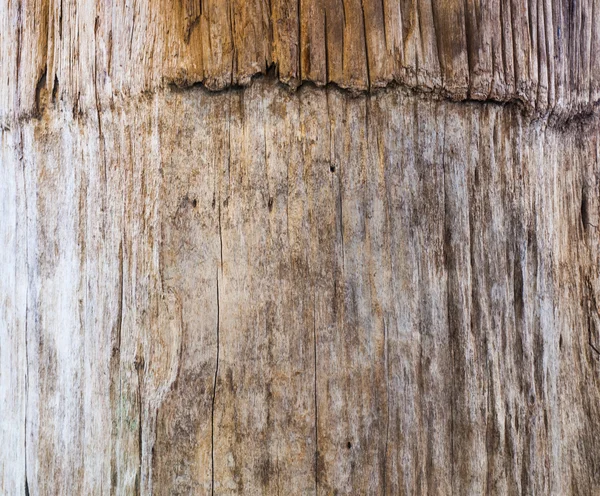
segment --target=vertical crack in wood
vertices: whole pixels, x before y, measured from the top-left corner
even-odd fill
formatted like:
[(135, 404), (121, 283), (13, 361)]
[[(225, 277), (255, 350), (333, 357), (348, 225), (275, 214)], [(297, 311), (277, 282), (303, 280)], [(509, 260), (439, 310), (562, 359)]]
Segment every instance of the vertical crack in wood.
[(129, 58), (131, 61), (132, 57), (133, 41), (135, 31), (136, 23), (135, 24), (136, 18), (136, 0), (133, 0), (132, 11), (132, 15), (131, 30), (129, 44)]
[(381, 0), (382, 18), (382, 28), (384, 41), (386, 61), (389, 57), (390, 53), (388, 46), (387, 22), (386, 17), (386, 13), (385, 0)]
[(18, 26), (16, 40), (15, 60), (16, 68), (15, 90), (16, 96), (16, 106), (18, 110), (19, 104), (19, 84), (21, 80), (21, 49), (23, 26), (22, 18), (22, 14), (23, 2), (19, 1), (18, 4), (17, 17), (16, 21)]
[[(115, 356), (120, 351), (122, 330), (124, 318), (124, 294), (125, 290), (124, 279), (124, 249), (123, 244), (124, 238), (120, 241), (119, 250), (119, 289), (118, 312), (118, 316), (116, 330), (116, 341), (115, 346), (112, 351)], [(124, 232), (122, 236), (126, 236)]]
[(297, 9), (298, 31), (298, 40), (297, 38), (298, 55), (297, 59), (298, 79), (299, 84), (302, 84), (303, 79), (302, 74), (302, 22), (301, 18), (302, 8), (302, 0), (297, 0)]
[(63, 0), (60, 0), (59, 5), (59, 11), (58, 28), (59, 40), (63, 41), (62, 40), (63, 14)]
[[(99, 26), (99, 17), (97, 16), (95, 21), (94, 30), (94, 58), (93, 79), (94, 95), (96, 110), (96, 115), (98, 124), (99, 144), (101, 152), (102, 164), (103, 169), (102, 169), (105, 191), (105, 193), (102, 197), (102, 211), (105, 211), (105, 203), (108, 196), (107, 191), (107, 179), (106, 150), (106, 144), (102, 128), (101, 111), (100, 99), (98, 90), (97, 61), (97, 33)], [(53, 94), (52, 98), (54, 102), (55, 97), (54, 92), (55, 88), (53, 86)], [(55, 77), (55, 83), (58, 87), (58, 83)]]
[[(118, 406), (121, 400), (120, 360), (120, 356), (122, 329), (124, 321), (124, 294), (125, 290), (124, 277), (124, 248), (125, 232), (123, 231), (118, 253), (118, 291), (117, 316), (114, 331), (114, 336), (111, 337), (112, 345), (109, 369), (110, 379), (109, 394), (114, 416), (119, 414)], [(110, 495), (115, 494), (117, 490), (118, 479), (117, 460), (117, 453), (114, 444), (111, 450), (110, 470), (111, 472)], [(113, 432), (114, 439), (118, 439), (118, 419), (112, 418), (113, 428), (116, 432)], [(118, 380), (119, 391), (117, 395), (117, 382)]]
[(137, 496), (141, 496), (141, 487), (143, 452), (143, 443), (142, 420), (142, 390), (143, 372), (144, 366), (143, 359), (136, 364), (138, 380), (137, 382), (138, 418), (138, 463), (135, 486)]
[[(217, 267), (216, 274), (216, 308), (217, 312), (216, 321), (216, 360), (211, 403), (211, 494), (215, 494), (215, 473), (214, 444), (214, 420), (216, 393), (219, 366), (220, 348), (220, 300), (219, 277), (219, 267)], [(222, 229), (221, 206), (222, 202), (221, 195), (221, 178), (220, 169), (215, 171), (218, 181), (218, 214), (219, 250), (219, 264), (221, 272), (221, 276), (223, 276), (223, 246)], [(228, 159), (228, 174), (230, 174), (231, 162), (231, 99), (229, 96), (228, 103)]]
[[(420, 74), (420, 66), (425, 64), (421, 60), (423, 48), (423, 38), (422, 33), (423, 33), (421, 9), (421, 2), (417, 0), (414, 12), (414, 19), (411, 18), (410, 36), (407, 40), (411, 40), (411, 45), (413, 36), (414, 36), (414, 59), (415, 63), (414, 72), (414, 78), (418, 85), (421, 79)], [(439, 64), (439, 55), (438, 57), (438, 66)], [(416, 46), (418, 42), (419, 46)]]
[[(218, 208), (219, 224), (219, 230), (220, 252), (220, 261), (221, 275), (223, 275), (223, 246), (222, 233), (221, 212), (221, 203), (220, 194), (219, 196), (219, 204)], [(218, 283), (218, 271), (217, 273), (217, 285)]]
[(386, 496), (387, 492), (387, 473), (388, 453), (389, 435), (390, 413), (390, 403), (389, 380), (389, 355), (388, 332), (387, 322), (385, 316), (383, 320), (384, 340), (384, 359), (386, 379), (386, 423), (385, 440), (383, 464), (383, 469), (384, 473), (383, 480), (383, 495)]
[(329, 47), (328, 43), (327, 22), (327, 10), (324, 6), (323, 10), (324, 20), (324, 28), (325, 62), (325, 85), (329, 84)]
[(456, 414), (456, 398), (454, 382), (455, 366), (455, 334), (456, 330), (453, 324), (453, 319), (451, 310), (452, 298), (452, 283), (450, 275), (450, 270), (455, 264), (451, 238), (452, 220), (448, 213), (449, 207), (448, 181), (447, 174), (449, 173), (445, 158), (445, 154), (446, 150), (445, 146), (447, 123), (447, 116), (444, 112), (444, 122), (441, 129), (442, 137), (442, 151), (441, 156), (443, 187), (444, 217), (444, 230), (443, 234), (444, 240), (444, 263), (446, 270), (446, 310), (449, 339), (451, 370), (450, 385), (450, 464), (451, 468), (450, 481), (450, 488), (454, 488), (454, 475), (455, 463), (454, 446), (455, 442), (454, 431), (455, 430), (454, 421)]
[[(394, 245), (391, 234), (393, 230), (390, 208), (391, 199), (390, 186), (391, 179), (388, 176), (388, 169), (385, 156), (383, 154), (383, 148), (379, 139), (380, 135), (378, 132), (377, 137), (377, 144), (380, 151), (380, 158), (383, 169), (384, 191), (385, 219), (386, 242), (389, 249), (390, 292), (392, 301), (396, 301), (395, 283), (394, 276), (395, 272), (394, 261)], [(387, 494), (387, 476), (388, 456), (389, 434), (390, 419), (391, 415), (390, 408), (390, 377), (389, 354), (389, 321), (384, 316), (384, 342), (387, 404), (386, 419), (386, 434), (384, 464), (385, 464), (384, 481), (384, 496)], [(398, 323), (394, 302), (390, 308), (397, 327)]]
[(339, 224), (340, 232), (340, 237), (342, 252), (342, 273), (345, 274), (345, 247), (344, 240), (343, 217), (343, 211), (342, 184), (342, 180), (341, 178), (342, 168), (340, 163), (340, 173), (338, 176), (338, 199), (337, 197), (338, 205)]
[[(230, 84), (233, 84), (235, 80), (235, 72), (237, 65), (236, 63), (237, 59), (237, 49), (235, 43), (235, 38), (234, 25), (235, 25), (233, 12), (232, 1), (234, 0), (228, 0), (228, 10), (229, 30), (231, 45), (231, 65), (230, 69), (229, 80)], [(230, 104), (230, 97), (229, 99), (229, 106)]]
[(342, 59), (342, 74), (345, 74), (346, 65), (345, 44), (346, 28), (347, 22), (346, 13), (345, 0), (339, 0), (341, 4), (343, 21), (343, 28), (341, 31), (342, 34), (341, 39), (341, 48), (340, 48)]
[(440, 79), (441, 87), (447, 91), (448, 89), (448, 78), (447, 76), (449, 72), (448, 67), (452, 63), (445, 57), (443, 33), (444, 35), (443, 24), (447, 21), (443, 15), (448, 13), (440, 10), (445, 8), (443, 6), (434, 1), (430, 1), (432, 24), (431, 28), (435, 39), (435, 48), (437, 57)]
[[(467, 339), (472, 339), (472, 352), (475, 357), (478, 352), (485, 355), (479, 371), (475, 366), (472, 374), (476, 376), (483, 375), (483, 369), (490, 368), (487, 352), (488, 338), (485, 326), (476, 326), (476, 312), (486, 312), (479, 307), (476, 308), (476, 302), (481, 306), (481, 293), (489, 282), (486, 277), (481, 285), (477, 277), (473, 277), (474, 271), (478, 269), (475, 251), (477, 247), (473, 240), (477, 237), (476, 228), (480, 228), (479, 241), (486, 238), (485, 228), (480, 225), (474, 217), (475, 215), (484, 216), (485, 214), (478, 210), (477, 200), (482, 196), (493, 205), (489, 190), (484, 194), (475, 179), (475, 171), (471, 174), (471, 167), (477, 168), (477, 158), (473, 166), (472, 156), (470, 153), (466, 153), (464, 161), (464, 191), (466, 207), (466, 217), (468, 239), (466, 243), (468, 247), (468, 258), (465, 262), (467, 273), (465, 279), (465, 300), (462, 304), (466, 306), (465, 312), (464, 325), (468, 326), (466, 330)], [(469, 118), (467, 122), (468, 126), (464, 137), (467, 150), (473, 149), (473, 123)], [(483, 409), (483, 401), (478, 397), (486, 387), (479, 384), (481, 390), (472, 392), (468, 390), (470, 386), (467, 382), (464, 387), (467, 395), (474, 397), (474, 401), (481, 402), (479, 406)], [(491, 134), (492, 139), (489, 145), (490, 154), (494, 154), (494, 144), (496, 120), (493, 121)], [(484, 451), (481, 456), (485, 459), (486, 467), (489, 466), (489, 459), (488, 452)], [(488, 442), (488, 429), (486, 427), (484, 437), (486, 447)], [(469, 362), (463, 364), (463, 369), (469, 370)], [(475, 336), (474, 328), (484, 335)], [(478, 142), (474, 147), (483, 148)], [(483, 376), (476, 380), (483, 383)], [(486, 469), (485, 476), (487, 478), (489, 470)], [(478, 298), (476, 291), (481, 292)], [(474, 447), (471, 440), (469, 446)], [(486, 184), (482, 178), (481, 183)], [(477, 125), (482, 125), (481, 120)], [(462, 357), (463, 361), (469, 360)], [(463, 377), (466, 372), (462, 372)], [(494, 179), (489, 178), (490, 182)], [(489, 394), (489, 390), (485, 394)], [(474, 427), (474, 431), (478, 428)]]
[(315, 421), (314, 427), (315, 445), (315, 464), (314, 468), (315, 472), (315, 494), (318, 494), (318, 463), (319, 458), (318, 441), (318, 407), (317, 384), (317, 345), (316, 322), (316, 292), (313, 287), (313, 342), (314, 364), (314, 399)]
[(519, 59), (517, 51), (517, 45), (516, 34), (513, 28), (515, 21), (515, 15), (514, 9), (511, 1), (506, 4), (510, 11), (507, 18), (510, 20), (510, 25), (506, 31), (511, 34), (513, 66), (513, 70), (512, 79), (513, 77), (514, 90), (519, 97), (520, 95), (518, 75), (518, 61)]
[(51, 94), (51, 101), (54, 105), (55, 104), (57, 100), (59, 87), (59, 80), (57, 74), (55, 74), (54, 77)]
[[(502, 65), (502, 78), (501, 83), (507, 86), (506, 68), (507, 64), (506, 55), (506, 43), (505, 38), (504, 27), (502, 24), (504, 21), (504, 8), (505, 10), (504, 2), (499, 2), (499, 21), (501, 25), (499, 30), (500, 32), (500, 49)], [(492, 90), (494, 87), (494, 79), (492, 79), (491, 86)], [(494, 57), (492, 56), (493, 68), (495, 65)], [(494, 46), (492, 44), (492, 49)]]
[[(24, 468), (25, 490), (25, 496), (29, 496), (29, 487), (27, 469), (27, 420), (29, 401), (29, 366), (28, 353), (29, 303), (29, 289), (30, 285), (29, 270), (29, 235), (25, 239), (26, 274), (27, 280), (25, 287), (25, 327), (24, 332), (25, 372), (24, 433)], [(19, 130), (19, 158), (22, 164), (21, 171), (23, 179), (24, 200), (25, 206), (25, 228), (27, 232), (28, 206), (27, 181), (23, 159), (23, 140), (21, 132)]]
[(220, 342), (220, 305), (219, 282), (219, 272), (217, 268), (216, 279), (216, 301), (217, 307), (216, 340), (216, 362), (213, 386), (213, 390), (211, 408), (211, 494), (215, 495), (215, 470), (214, 447), (214, 420), (215, 406), (216, 392), (219, 364)]
[[(231, 133), (231, 111), (232, 103), (231, 101), (233, 93), (229, 92), (227, 100), (227, 122), (228, 144), (227, 172), (228, 174), (227, 196), (225, 199), (227, 202), (231, 189), (231, 152), (232, 148)], [(219, 187), (219, 207), (221, 204), (221, 187)]]
[(598, 308), (597, 302), (594, 293), (593, 287), (591, 282), (589, 276), (586, 276), (586, 284), (588, 292), (588, 299), (587, 297), (588, 305), (587, 323), (588, 331), (588, 344), (596, 354), (600, 355), (600, 351), (597, 346), (593, 344), (592, 327), (592, 313), (595, 309), (596, 314), (600, 316), (600, 311)]
[(45, 106), (45, 102), (43, 97), (43, 93), (46, 85), (47, 73), (47, 65), (45, 65), (38, 79), (35, 90), (35, 105), (34, 112), (38, 117), (41, 116)]
[[(594, 69), (592, 52), (594, 31), (593, 27), (591, 27), (589, 40), (590, 52), (588, 55), (588, 71), (587, 75), (589, 84), (587, 97), (591, 103), (594, 101), (593, 95), (594, 91), (593, 77)], [(549, 66), (553, 62), (552, 59), (549, 46), (550, 40), (550, 36), (546, 35), (546, 41), (548, 45), (547, 52), (547, 59), (549, 62)], [(598, 19), (596, 10), (597, 2), (592, 0), (592, 7), (591, 19)], [(551, 85), (551, 80), (550, 76), (554, 74), (550, 72), (551, 67), (547, 67), (549, 72), (548, 80), (549, 88)], [(552, 22), (552, 18), (550, 14), (549, 18), (549, 22)]]
[(362, 17), (363, 25), (363, 37), (365, 54), (366, 70), (367, 81), (366, 82), (366, 87), (369, 91), (371, 87), (370, 65), (370, 62), (368, 46), (367, 31), (367, 17), (365, 11), (364, 0), (361, 0)]

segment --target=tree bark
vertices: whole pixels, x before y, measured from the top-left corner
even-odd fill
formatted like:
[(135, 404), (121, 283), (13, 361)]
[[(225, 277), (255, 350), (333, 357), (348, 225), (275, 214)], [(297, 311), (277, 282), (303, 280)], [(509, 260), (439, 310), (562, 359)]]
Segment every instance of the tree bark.
[(0, 493), (33, 495), (92, 494), (522, 494), (587, 495), (600, 493), (600, 146), (596, 108), (600, 99), (600, 6), (597, 2), (498, 0), (487, 2), (371, 0), (177, 0), (113, 0), (0, 0)]

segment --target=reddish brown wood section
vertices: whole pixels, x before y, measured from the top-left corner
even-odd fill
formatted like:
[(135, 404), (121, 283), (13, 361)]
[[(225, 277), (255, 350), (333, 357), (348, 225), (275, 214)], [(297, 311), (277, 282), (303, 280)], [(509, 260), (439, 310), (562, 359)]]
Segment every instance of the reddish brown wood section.
[(84, 112), (98, 104), (106, 106), (124, 94), (137, 93), (170, 83), (184, 86), (199, 83), (216, 90), (233, 85), (247, 85), (255, 74), (264, 73), (273, 65), (280, 80), (294, 87), (307, 80), (319, 85), (334, 83), (357, 92), (396, 83), (421, 91), (429, 91), (456, 100), (516, 101), (539, 114), (551, 111), (562, 117), (588, 112), (600, 98), (600, 7), (597, 0), (574, 2), (567, 0), (320, 0), (117, 0), (106, 2), (91, 0), (5, 0), (0, 7), (0, 73), (1, 79), (0, 108), (3, 113), (31, 114), (39, 103), (42, 89), (75, 110)]

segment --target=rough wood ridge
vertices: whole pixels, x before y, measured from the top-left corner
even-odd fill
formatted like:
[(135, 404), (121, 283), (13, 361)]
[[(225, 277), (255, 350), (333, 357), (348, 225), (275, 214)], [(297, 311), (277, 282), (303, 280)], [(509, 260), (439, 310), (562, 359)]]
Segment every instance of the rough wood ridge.
[(455, 100), (475, 100), (516, 101), (540, 116), (550, 111), (562, 117), (589, 112), (600, 99), (600, 0), (196, 0), (1, 0), (0, 13), (0, 120), (6, 120), (6, 114), (28, 115), (36, 109), (44, 98), (58, 99), (76, 111), (86, 111), (98, 105), (109, 106), (114, 98), (157, 88), (171, 82), (185, 86), (200, 82), (213, 90), (235, 85), (247, 85), (254, 74), (263, 73), (274, 63), (279, 79), (295, 87), (307, 80), (322, 86), (330, 82), (358, 92), (395, 83), (422, 91), (431, 91)]

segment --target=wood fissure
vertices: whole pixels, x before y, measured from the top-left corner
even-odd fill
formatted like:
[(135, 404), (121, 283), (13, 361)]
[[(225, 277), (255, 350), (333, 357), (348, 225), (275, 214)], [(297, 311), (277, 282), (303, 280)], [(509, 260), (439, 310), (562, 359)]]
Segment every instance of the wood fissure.
[(214, 419), (216, 395), (218, 379), (220, 348), (220, 306), (219, 283), (219, 274), (217, 269), (216, 280), (216, 311), (217, 315), (216, 332), (216, 354), (214, 378), (211, 405), (211, 494), (215, 494), (215, 459), (214, 454), (215, 438)]

